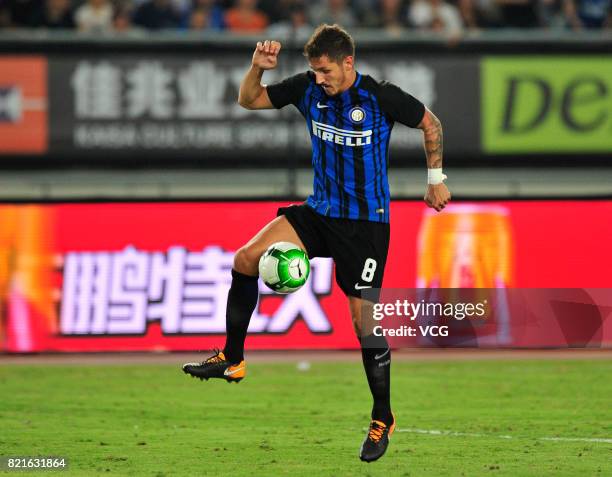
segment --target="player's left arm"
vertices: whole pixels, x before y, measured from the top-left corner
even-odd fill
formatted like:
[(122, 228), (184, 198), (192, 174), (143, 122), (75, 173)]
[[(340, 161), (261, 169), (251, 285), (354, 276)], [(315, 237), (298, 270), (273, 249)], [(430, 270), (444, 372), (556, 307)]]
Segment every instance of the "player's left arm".
[(428, 184), (426, 193), (424, 199), (427, 205), (437, 211), (441, 211), (446, 205), (450, 201), (451, 195), (447, 187), (443, 182), (446, 177), (442, 172), (443, 140), (443, 132), (441, 122), (429, 109), (425, 108), (423, 118), (416, 128), (423, 130), (424, 140), (424, 147), (427, 160), (428, 172)]

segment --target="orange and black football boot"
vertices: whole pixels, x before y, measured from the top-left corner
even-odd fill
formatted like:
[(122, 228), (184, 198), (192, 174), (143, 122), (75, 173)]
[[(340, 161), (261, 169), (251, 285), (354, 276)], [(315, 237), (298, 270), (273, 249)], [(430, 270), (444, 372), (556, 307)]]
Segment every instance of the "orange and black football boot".
[(395, 418), (393, 415), (393, 421), (391, 425), (388, 425), (381, 421), (377, 420), (371, 420), (368, 433), (360, 449), (360, 460), (367, 462), (371, 462), (376, 460), (383, 456), (388, 446), (390, 438), (395, 428)]
[(244, 360), (237, 364), (234, 364), (227, 361), (223, 353), (220, 350), (214, 349), (215, 354), (201, 363), (187, 363), (182, 366), (183, 372), (201, 380), (213, 378), (219, 378), (224, 379), (229, 383), (234, 382), (238, 383), (246, 376), (246, 365)]

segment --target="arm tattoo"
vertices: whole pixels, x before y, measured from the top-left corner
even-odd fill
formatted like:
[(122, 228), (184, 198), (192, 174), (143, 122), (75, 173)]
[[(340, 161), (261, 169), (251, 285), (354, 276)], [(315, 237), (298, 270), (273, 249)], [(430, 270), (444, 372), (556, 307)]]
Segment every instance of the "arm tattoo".
[(424, 144), (427, 160), (428, 168), (442, 168), (443, 138), (442, 126), (440, 122), (436, 117), (432, 115), (432, 122), (427, 127), (423, 129), (424, 135)]

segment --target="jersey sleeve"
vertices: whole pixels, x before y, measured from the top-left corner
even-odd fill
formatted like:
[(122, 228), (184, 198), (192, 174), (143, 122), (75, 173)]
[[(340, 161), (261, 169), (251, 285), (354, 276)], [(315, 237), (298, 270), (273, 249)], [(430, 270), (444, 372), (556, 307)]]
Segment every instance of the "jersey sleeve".
[(423, 118), (425, 113), (425, 107), (423, 103), (397, 86), (388, 82), (381, 82), (378, 94), (380, 104), (382, 105), (383, 109), (393, 121), (399, 122), (411, 128), (415, 128), (419, 125)]
[(279, 109), (289, 104), (297, 105), (304, 94), (309, 83), (309, 79), (307, 73), (301, 73), (285, 79), (277, 83), (267, 86), (267, 92), (271, 102), (275, 108)]

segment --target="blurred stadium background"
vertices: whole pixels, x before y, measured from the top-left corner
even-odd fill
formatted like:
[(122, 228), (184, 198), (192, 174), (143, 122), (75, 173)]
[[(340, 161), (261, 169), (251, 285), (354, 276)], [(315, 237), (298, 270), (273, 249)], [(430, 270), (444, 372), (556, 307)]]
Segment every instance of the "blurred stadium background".
[[(444, 129), (444, 165), (455, 204), (435, 218), (422, 203), (427, 171), (419, 132), (396, 125), (391, 146), (392, 238), (385, 287), (610, 288), (612, 281), (612, 26), (610, 0), (330, 0), (326, 1), (102, 0), (0, 0), (0, 360), (6, 434), (1, 442), (7, 455), (70, 453), (81, 476), (104, 471), (155, 475), (145, 457), (164, 450), (167, 417), (188, 401), (178, 420), (190, 439), (202, 439), (193, 423), (204, 402), (218, 419), (245, 399), (232, 388), (224, 405), (216, 406), (166, 364), (184, 359), (173, 354), (162, 363), (145, 353), (137, 363), (154, 360), (144, 377), (133, 367), (100, 367), (79, 355), (65, 359), (66, 367), (39, 367), (58, 357), (10, 357), (16, 353), (199, 351), (223, 345), (225, 301), (233, 252), (274, 216), (279, 205), (303, 200), (311, 190), (309, 139), (302, 119), (295, 110), (245, 112), (235, 102), (256, 41), (269, 38), (283, 42), (278, 69), (264, 74), (267, 84), (308, 68), (300, 49), (316, 24), (337, 21), (356, 37), (358, 71), (392, 81), (421, 100), (441, 119)], [(401, 475), (399, 464), (420, 463), (414, 475), (474, 475), (489, 471), (527, 476), (530, 461), (535, 475), (604, 475), (612, 428), (609, 410), (612, 320), (580, 309), (557, 328), (517, 333), (513, 320), (470, 331), (488, 348), (608, 348), (594, 354), (534, 355), (522, 365), (530, 382), (510, 362), (461, 366), (458, 356), (430, 350), (397, 353), (401, 362), (437, 356), (434, 368), (456, 391), (437, 385), (436, 376), (413, 363), (398, 363), (397, 401), (411, 407), (402, 392), (438, 395), (438, 408), (418, 397), (413, 433), (399, 436), (392, 475)], [(292, 366), (254, 364), (263, 384), (251, 390), (268, 406), (278, 406), (281, 423), (298, 413), (305, 429), (315, 432), (307, 414), (318, 397), (309, 386), (325, 386), (341, 400), (353, 393), (367, 394), (344, 297), (334, 282), (331, 262), (317, 259), (307, 287), (283, 300), (260, 287), (260, 304), (251, 324), (247, 350), (303, 350), (298, 354), (252, 354), (256, 363), (289, 360), (313, 375), (307, 379)], [(149, 396), (156, 372), (175, 388), (177, 403), (168, 395), (164, 416), (142, 418), (152, 427), (110, 437), (106, 432), (125, 418), (112, 410), (114, 396), (134, 387)], [(60, 421), (45, 421), (50, 413), (72, 412), (71, 398), (85, 405), (89, 392), (109, 406), (97, 425), (75, 419), (73, 432), (53, 434)], [(256, 434), (257, 417), (271, 408), (252, 405), (248, 430), (258, 447), (233, 474), (249, 474), (261, 455), (292, 441)], [(469, 457), (439, 461), (420, 448), (407, 455), (402, 443), (441, 428), (464, 432), (463, 438), (441, 434), (431, 442)], [(202, 472), (188, 470), (175, 434), (172, 457), (157, 475), (223, 473), (232, 459), (218, 454)], [(527, 416), (522, 439), (568, 436), (576, 441), (538, 444), (526, 451), (490, 436), (521, 431), (521, 416)], [(255, 471), (313, 475), (299, 455), (275, 456), (270, 465)], [(344, 393), (334, 389), (335, 377), (321, 362), (351, 362)], [(277, 403), (275, 394), (290, 386), (303, 391), (300, 410)], [(456, 416), (450, 400), (477, 400), (480, 393), (490, 393), (490, 403), (477, 405), (487, 418), (480, 422), (468, 401)], [(363, 470), (331, 464), (331, 451), (319, 458), (325, 475), (357, 474)], [(559, 400), (543, 421), (528, 413), (553, 393)], [(457, 438), (489, 443), (480, 455), (454, 448)], [(114, 459), (130, 438), (141, 454)], [(99, 389), (80, 381), (117, 380), (117, 388)], [(500, 360), (525, 356), (514, 351), (479, 356)], [(357, 426), (346, 448), (355, 453), (362, 432)], [(30, 398), (39, 391), (51, 396), (46, 409)], [(575, 414), (572, 426), (562, 425), (577, 405), (593, 411)], [(333, 408), (337, 417), (356, 422), (348, 409)], [(226, 441), (245, 447), (239, 436), (224, 430)], [(22, 376), (25, 369), (41, 383), (39, 390)], [(516, 452), (532, 452), (531, 461), (516, 459)], [(344, 437), (330, 445), (341, 456)], [(140, 442), (148, 432), (149, 454)], [(569, 454), (592, 458), (569, 462)], [(524, 399), (507, 401), (516, 390)], [(344, 352), (316, 354), (320, 349)], [(40, 424), (33, 432), (29, 419)]]

